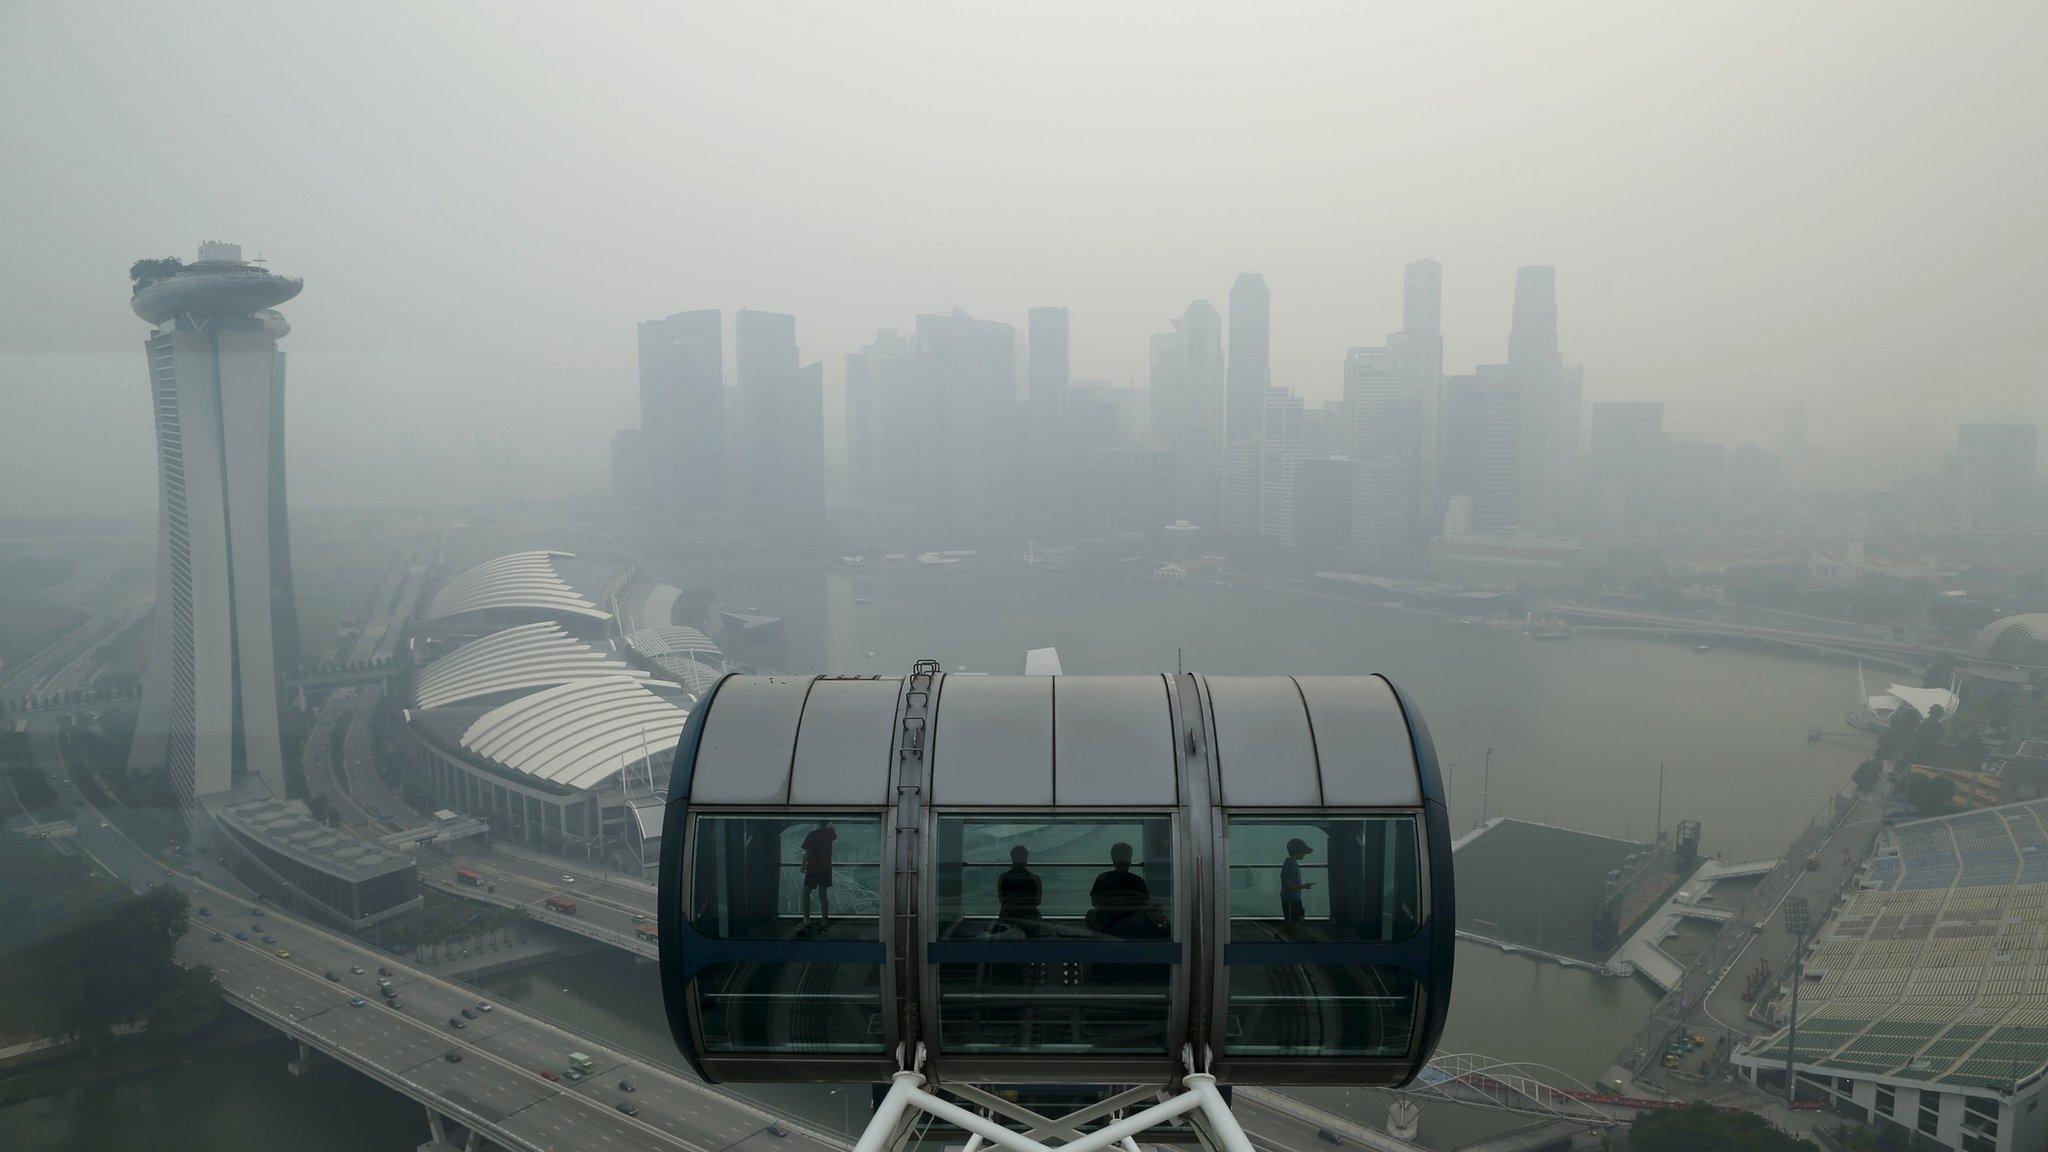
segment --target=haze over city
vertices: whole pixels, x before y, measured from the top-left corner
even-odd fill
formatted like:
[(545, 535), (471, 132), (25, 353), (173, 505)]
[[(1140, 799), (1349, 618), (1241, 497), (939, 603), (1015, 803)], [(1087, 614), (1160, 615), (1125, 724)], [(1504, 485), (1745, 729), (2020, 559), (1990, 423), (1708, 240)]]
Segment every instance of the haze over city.
[[(1422, 256), (1443, 261), (1446, 370), (1502, 359), (1516, 266), (1555, 264), (1564, 355), (1586, 369), (1586, 398), (1665, 400), (1672, 427), (1774, 448), (1787, 398), (1810, 405), (1811, 439), (1877, 486), (1934, 470), (1941, 450), (1906, 413), (1933, 408), (1950, 420), (2040, 418), (2048, 255), (2037, 214), (2048, 193), (2048, 86), (2033, 56), (2048, 18), (2037, 5), (1487, 6), (1419, 11), (1340, 5), (1221, 12), (1164, 5), (832, 8), (439, 5), (395, 8), (374, 21), (287, 5), (79, 6), (10, 5), (0, 16), (0, 217), (13, 222), (0, 308), (0, 402), (10, 414), (0, 479), (38, 508), (127, 513), (149, 505), (148, 430), (128, 361), (139, 335), (118, 288), (137, 255), (187, 255), (193, 237), (230, 237), (305, 276), (289, 428), (306, 501), (395, 500), (424, 480), (454, 494), (601, 488), (606, 438), (633, 415), (633, 321), (682, 309), (755, 307), (796, 314), (803, 358), (823, 360), (835, 429), (843, 352), (950, 306), (1020, 326), (1028, 306), (1071, 308), (1073, 378), (1145, 384), (1146, 338), (1198, 297), (1221, 306), (1237, 271), (1260, 270), (1273, 290), (1273, 381), (1315, 402), (1340, 394), (1344, 353), (1399, 327), (1399, 267)], [(480, 433), (508, 444), (522, 464), (511, 477), (477, 468), (468, 447)], [(64, 447), (86, 437), (127, 450), (89, 461)], [(232, 65), (236, 83), (192, 83), (196, 70)], [(383, 417), (404, 411), (407, 445)]]
[(1110, 4), (0, 3), (0, 777), (0, 1150), (531, 1152), (1349, 1152), (2048, 1152), (2048, 276), (2048, 6), (2011, 4)]

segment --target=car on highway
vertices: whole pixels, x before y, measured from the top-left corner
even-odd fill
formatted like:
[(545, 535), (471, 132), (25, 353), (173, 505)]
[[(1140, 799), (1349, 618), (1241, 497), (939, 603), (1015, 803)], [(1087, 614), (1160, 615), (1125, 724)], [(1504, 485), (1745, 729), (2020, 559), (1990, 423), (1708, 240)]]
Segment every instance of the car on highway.
[(560, 1077), (556, 1072), (551, 1069), (541, 1069), (539, 1072), (540, 1077), (550, 1082), (559, 1082)]
[(199, 916), (210, 918), (212, 914), (210, 907), (202, 906), (197, 909)]
[(324, 977), (331, 982), (338, 982), (340, 978), (339, 973), (333, 970), (327, 970)]
[(392, 996), (386, 1002), (389, 1008), (397, 1009), (402, 1007), (402, 1000), (396, 996)]
[(355, 1007), (364, 1007), (368, 1002), (362, 997), (352, 997), (349, 1002), (350, 1006)]
[(98, 827), (103, 829), (110, 827), (109, 821), (105, 820), (100, 820), (98, 823)]
[(575, 877), (568, 874), (563, 874), (560, 879), (562, 883), (569, 884), (573, 884), (575, 881)]
[(446, 1062), (453, 1063), (459, 1063), (462, 1059), (461, 1052), (452, 1050), (444, 1054), (443, 1058)]
[(268, 945), (276, 945), (276, 939), (270, 935), (265, 935), (261, 937), (261, 942)]
[(565, 1078), (571, 1082), (579, 1081), (584, 1078), (586, 1074), (580, 1070), (572, 1068), (563, 1074)]
[(247, 941), (249, 937), (248, 933), (240, 931), (236, 931), (233, 935), (236, 940), (241, 941)]
[(778, 1123), (771, 1123), (768, 1127), (767, 1131), (773, 1136), (780, 1138), (785, 1138), (789, 1135), (789, 1131), (784, 1127)]
[(281, 947), (274, 950), (274, 954), (281, 959), (288, 959), (292, 956), (289, 950)]
[(451, 1017), (448, 1021), (449, 1026), (456, 1029), (461, 1029), (466, 1028), (466, 1024), (459, 1018), (455, 1017)]
[(213, 942), (221, 942), (224, 938), (222, 933), (218, 931), (213, 931), (210, 936), (210, 940)]
[(484, 1001), (478, 1001), (475, 1008), (480, 1012), (487, 1013), (492, 1010), (492, 1005)]
[(639, 1109), (629, 1101), (621, 1100), (614, 1105), (617, 1111), (629, 1116), (638, 1115)]
[(473, 1020), (477, 1018), (476, 1013), (472, 1010), (465, 1007), (460, 1010), (460, 1016), (466, 1020)]
[(380, 976), (388, 978), (393, 974), (391, 969), (384, 966), (380, 966), (378, 972)]
[(350, 968), (350, 972), (357, 975), (364, 974), (365, 970), (361, 965), (352, 965)]
[(621, 1091), (630, 1093), (636, 1091), (636, 1085), (629, 1079), (622, 1079), (618, 1081), (618, 1087)]

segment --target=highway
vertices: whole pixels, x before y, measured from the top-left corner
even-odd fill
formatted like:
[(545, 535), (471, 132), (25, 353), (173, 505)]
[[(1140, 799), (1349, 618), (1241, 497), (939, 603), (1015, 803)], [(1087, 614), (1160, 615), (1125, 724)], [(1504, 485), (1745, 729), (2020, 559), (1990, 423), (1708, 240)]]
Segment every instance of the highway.
[[(191, 892), (193, 929), (179, 947), (180, 962), (213, 965), (229, 1002), (326, 1055), (380, 1081), (507, 1148), (560, 1152), (589, 1149), (601, 1152), (846, 1149), (850, 1143), (712, 1089), (677, 1072), (512, 1006), (478, 1007), (483, 994), (470, 986), (431, 974), (361, 944), (181, 874), (174, 876), (112, 828), (83, 819), (75, 844), (105, 869), (138, 889), (170, 881)], [(565, 1075), (572, 1050), (590, 1055), (597, 1065), (592, 1076), (572, 1084)], [(401, 1008), (389, 1008), (376, 988), (379, 967), (389, 969)], [(449, 1024), (466, 1008), (476, 1017), (458, 1030)], [(67, 789), (69, 802), (98, 816), (84, 798)], [(631, 1117), (616, 1108), (622, 1100), (639, 1109)], [(619, 1089), (622, 1078), (636, 1087), (631, 1093)]]
[[(420, 882), (446, 893), (506, 908), (517, 908), (532, 918), (650, 959), (658, 956), (658, 945), (639, 936), (639, 927), (654, 923), (656, 913), (655, 888), (637, 879), (597, 874), (560, 863), (545, 863), (501, 852), (466, 845), (451, 855), (423, 851), (418, 857)], [(555, 895), (575, 902), (576, 914), (570, 915), (547, 908), (544, 901)], [(456, 869), (469, 869), (483, 878), (479, 886), (456, 880)]]

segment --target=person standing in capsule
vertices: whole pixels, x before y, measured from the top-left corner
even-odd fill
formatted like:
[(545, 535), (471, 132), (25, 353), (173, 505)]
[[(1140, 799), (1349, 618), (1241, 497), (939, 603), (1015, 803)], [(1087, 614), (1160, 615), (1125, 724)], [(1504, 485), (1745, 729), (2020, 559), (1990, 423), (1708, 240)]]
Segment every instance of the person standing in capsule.
[(1280, 898), (1282, 917), (1281, 935), (1289, 939), (1294, 939), (1305, 919), (1303, 893), (1315, 885), (1303, 882), (1300, 861), (1313, 850), (1302, 838), (1290, 839), (1287, 846), (1287, 858), (1281, 866)]
[(801, 844), (802, 858), (802, 920), (797, 932), (801, 936), (811, 932), (811, 896), (816, 890), (820, 909), (820, 928), (830, 928), (829, 891), (832, 885), (833, 847), (837, 832), (830, 819), (824, 819), (805, 838)]

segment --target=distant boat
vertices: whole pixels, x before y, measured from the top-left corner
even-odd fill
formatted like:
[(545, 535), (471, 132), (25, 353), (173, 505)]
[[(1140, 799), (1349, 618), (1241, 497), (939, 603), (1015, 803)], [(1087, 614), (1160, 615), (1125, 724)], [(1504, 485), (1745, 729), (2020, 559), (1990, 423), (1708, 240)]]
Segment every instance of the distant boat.
[(874, 651), (866, 651), (864, 654), (866, 658), (872, 659), (876, 655)]
[(871, 603), (871, 599), (867, 597), (854, 597), (854, 603), (860, 605), (865, 605)]
[(1713, 644), (1703, 643), (1695, 646), (1693, 650), (1697, 653), (1710, 652), (1713, 648)]

